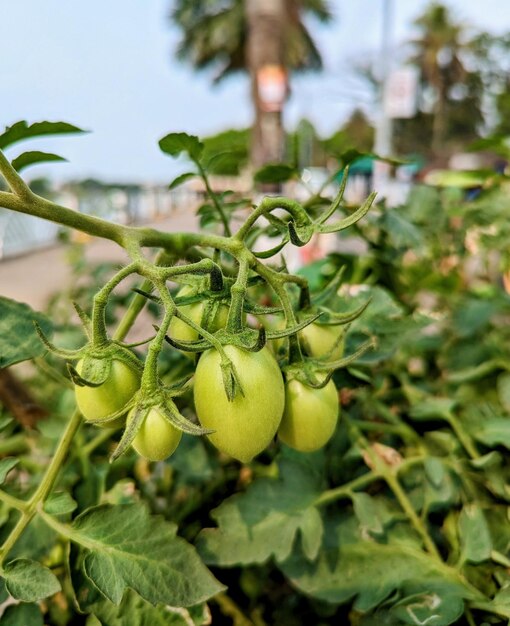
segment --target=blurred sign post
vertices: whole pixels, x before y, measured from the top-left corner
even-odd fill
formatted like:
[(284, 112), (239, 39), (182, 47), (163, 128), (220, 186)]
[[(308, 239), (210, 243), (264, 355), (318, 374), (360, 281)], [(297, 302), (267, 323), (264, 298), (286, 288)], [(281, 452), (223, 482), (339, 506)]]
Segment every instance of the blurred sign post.
[(384, 86), (384, 90), (383, 103), (384, 113), (388, 118), (397, 119), (411, 118), (415, 116), (417, 109), (418, 73), (416, 68), (408, 67), (403, 67), (393, 71), (389, 74)]

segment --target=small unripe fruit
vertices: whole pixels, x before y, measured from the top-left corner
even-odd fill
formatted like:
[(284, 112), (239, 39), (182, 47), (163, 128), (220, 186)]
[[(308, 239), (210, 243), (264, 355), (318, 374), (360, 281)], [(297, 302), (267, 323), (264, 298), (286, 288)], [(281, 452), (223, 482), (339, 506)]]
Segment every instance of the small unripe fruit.
[(325, 445), (334, 433), (339, 414), (339, 403), (337, 390), (331, 379), (324, 388), (318, 389), (311, 388), (294, 379), (285, 384), (285, 409), (278, 432), (279, 439), (290, 447), (303, 452), (311, 452), (319, 449)]

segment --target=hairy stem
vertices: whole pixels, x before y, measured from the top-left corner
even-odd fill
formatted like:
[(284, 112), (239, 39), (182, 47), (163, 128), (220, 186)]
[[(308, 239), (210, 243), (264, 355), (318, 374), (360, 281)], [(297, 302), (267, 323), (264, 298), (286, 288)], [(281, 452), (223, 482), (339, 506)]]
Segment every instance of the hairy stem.
[[(74, 437), (81, 424), (81, 414), (77, 409), (73, 414), (59, 442), (52, 458), (38, 487), (28, 502), (11, 500), (11, 504), (22, 511), (16, 524), (0, 548), (0, 567), (7, 557), (9, 553), (37, 512), (41, 511), (44, 502), (51, 492), (66, 459)], [(122, 333), (127, 333), (137, 316), (128, 308), (124, 317), (129, 319), (121, 321)]]
[(375, 471), (380, 474), (383, 479), (391, 490), (408, 518), (411, 524), (421, 538), (425, 548), (432, 556), (441, 561), (441, 556), (434, 542), (429, 534), (425, 524), (415, 511), (406, 493), (402, 487), (399, 481), (395, 470), (384, 461), (372, 448), (367, 440), (354, 423), (350, 420), (349, 427), (352, 433), (353, 437), (368, 456)]
[(227, 325), (227, 330), (234, 332), (240, 331), (242, 327), (243, 305), (246, 294), (249, 272), (249, 265), (247, 260), (241, 259), (239, 263), (239, 268), (237, 278), (231, 288), (231, 303), (228, 316)]
[(0, 566), (4, 562), (10, 551), (32, 519), (36, 513), (38, 505), (44, 501), (51, 491), (66, 457), (74, 437), (81, 423), (81, 415), (79, 411), (75, 411), (68, 424), (46, 471), (38, 487), (28, 502), (24, 503), (24, 509), (16, 525), (6, 539), (0, 550)]
[(210, 186), (209, 180), (207, 175), (203, 167), (199, 161), (195, 161), (200, 173), (200, 175), (206, 187), (207, 192), (213, 203), (217, 211), (223, 225), (224, 231), (225, 236), (229, 237), (231, 236), (231, 232), (228, 220), (221, 204), (218, 199), (217, 195)]
[(105, 311), (109, 296), (118, 284), (127, 277), (137, 271), (138, 267), (138, 263), (133, 263), (121, 269), (112, 279), (111, 278), (94, 297), (93, 303), (92, 324), (93, 342), (97, 345), (102, 345), (107, 343), (108, 339), (106, 330)]
[(0, 150), (0, 170), (13, 193), (22, 198), (30, 198), (34, 197), (33, 193), (2, 152)]

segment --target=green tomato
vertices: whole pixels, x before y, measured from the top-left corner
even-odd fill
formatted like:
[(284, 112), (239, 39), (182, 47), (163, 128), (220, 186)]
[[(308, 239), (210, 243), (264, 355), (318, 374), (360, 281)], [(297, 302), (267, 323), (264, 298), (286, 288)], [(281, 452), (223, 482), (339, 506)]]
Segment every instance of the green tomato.
[(305, 349), (310, 356), (315, 357), (319, 357), (324, 356), (332, 350), (340, 335), (342, 338), (328, 359), (334, 361), (342, 358), (344, 351), (344, 341), (343, 339), (344, 331), (342, 326), (324, 325), (313, 323), (304, 328), (299, 334)]
[[(169, 336), (178, 341), (196, 341), (200, 338), (198, 332), (176, 317), (173, 317), (170, 323), (169, 332)], [(179, 307), (180, 311), (195, 323), (200, 325), (205, 307), (205, 301)], [(228, 308), (223, 305), (219, 307), (211, 327), (211, 332), (215, 332), (226, 325), (228, 314)], [(189, 285), (184, 285), (177, 294), (178, 297), (183, 297), (193, 295), (197, 293), (196, 288)], [(193, 354), (184, 352), (187, 356)]]
[[(106, 418), (124, 408), (139, 388), (141, 377), (140, 373), (121, 360), (114, 359), (111, 364), (110, 374), (104, 383), (97, 387), (75, 386), (75, 395), (78, 408), (86, 420), (93, 420)], [(122, 425), (124, 420), (120, 418), (111, 422), (97, 425), (109, 428), (116, 428)], [(79, 361), (76, 368), (79, 375), (82, 371), (83, 362)]]
[(210, 349), (201, 356), (196, 369), (194, 388), (194, 397), (197, 414), (203, 427), (214, 430), (208, 437), (216, 448), (243, 462), (248, 462), (267, 447), (276, 434), (283, 412), (285, 395), (282, 374), (274, 357), (266, 347), (255, 353), (246, 351), (234, 346), (228, 345), (223, 348), (235, 367), (244, 395), (238, 391), (233, 401), (229, 401), (224, 388), (220, 363), (220, 355), (216, 349)]
[(337, 389), (331, 379), (326, 386), (320, 389), (311, 388), (294, 379), (285, 384), (285, 408), (283, 416), (278, 432), (279, 439), (292, 448), (304, 452), (312, 452), (324, 446), (334, 433), (339, 414), (339, 405)]
[[(150, 461), (161, 461), (169, 457), (176, 449), (182, 437), (182, 432), (167, 421), (156, 408), (152, 408), (147, 415), (138, 432), (132, 444), (133, 447), (139, 455)], [(132, 419), (134, 409), (128, 414), (127, 423)]]

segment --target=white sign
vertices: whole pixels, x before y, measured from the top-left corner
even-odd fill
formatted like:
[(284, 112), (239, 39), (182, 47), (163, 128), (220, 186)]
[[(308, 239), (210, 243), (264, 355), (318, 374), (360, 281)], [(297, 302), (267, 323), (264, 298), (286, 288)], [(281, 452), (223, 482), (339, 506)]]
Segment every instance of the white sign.
[(390, 73), (386, 82), (384, 96), (384, 110), (387, 117), (392, 118), (411, 118), (415, 116), (417, 109), (418, 75), (417, 68), (408, 67), (404, 67)]

